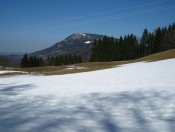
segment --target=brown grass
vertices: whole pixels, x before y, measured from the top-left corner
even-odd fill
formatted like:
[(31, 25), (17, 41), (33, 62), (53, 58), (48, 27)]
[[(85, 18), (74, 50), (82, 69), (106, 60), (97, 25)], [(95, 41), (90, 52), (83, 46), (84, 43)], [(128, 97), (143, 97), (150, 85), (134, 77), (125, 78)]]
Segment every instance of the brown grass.
[(137, 59), (139, 61), (152, 61), (163, 60), (168, 59), (175, 58), (175, 49), (171, 49), (173, 50), (170, 50), (158, 53), (154, 54), (141, 58)]
[[(52, 75), (58, 75), (67, 74), (76, 73), (92, 71), (105, 69), (115, 67), (124, 64), (137, 62), (144, 61), (153, 61), (162, 60), (166, 59), (175, 58), (175, 49), (171, 49), (173, 50), (170, 50), (158, 53), (141, 58), (133, 60), (126, 61), (122, 61), (106, 62), (91, 62), (76, 64), (72, 65), (75, 67), (80, 67), (85, 69), (80, 69), (76, 68), (72, 69), (66, 69), (71, 66), (51, 66), (41, 67), (23, 68), (15, 68), (15, 70), (20, 71), (24, 71), (29, 73), (30, 74), (35, 74)], [(15, 75), (14, 73), (11, 75)]]

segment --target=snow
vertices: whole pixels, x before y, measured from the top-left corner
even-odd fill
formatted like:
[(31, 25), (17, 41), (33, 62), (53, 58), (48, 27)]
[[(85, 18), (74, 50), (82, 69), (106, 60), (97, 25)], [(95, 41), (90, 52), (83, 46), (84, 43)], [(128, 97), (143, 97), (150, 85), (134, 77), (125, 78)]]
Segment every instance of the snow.
[(86, 35), (87, 34), (81, 33), (80, 33), (84, 38)]
[(57, 48), (58, 48), (58, 49), (63, 47), (62, 43), (61, 45), (60, 43)]
[(13, 71), (3, 70), (1, 71), (0, 69), (0, 74), (13, 73), (17, 71)]
[(102, 132), (157, 132), (155, 131), (164, 132), (173, 132), (175, 128), (175, 59), (153, 62), (142, 62), (123, 65), (119, 67), (103, 70), (81, 73), (64, 75), (46, 76), (37, 76), (27, 75), (11, 77), (0, 77), (0, 131), (7, 132), (39, 132), (37, 131), (52, 132), (58, 131), (65, 132), (89, 131)]
[(82, 35), (84, 37), (87, 35), (83, 33), (77, 33), (78, 35)]
[(18, 71), (6, 70), (0, 70), (0, 76), (2, 74), (15, 73), (28, 73), (26, 72)]
[(86, 41), (85, 44), (90, 44), (92, 42), (90, 41)]
[(71, 70), (80, 69), (78, 70), (83, 69), (87, 69), (87, 67), (83, 67), (72, 65), (66, 66), (67, 68), (64, 69), (67, 70)]

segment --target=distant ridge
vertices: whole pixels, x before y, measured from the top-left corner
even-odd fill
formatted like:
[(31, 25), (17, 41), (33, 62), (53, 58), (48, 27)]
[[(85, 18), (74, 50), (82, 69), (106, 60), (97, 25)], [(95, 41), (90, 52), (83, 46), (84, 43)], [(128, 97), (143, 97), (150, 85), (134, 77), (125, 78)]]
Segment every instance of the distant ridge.
[(24, 55), (26, 53), (22, 52), (0, 52), (0, 55), (11, 55), (9, 56), (14, 55)]

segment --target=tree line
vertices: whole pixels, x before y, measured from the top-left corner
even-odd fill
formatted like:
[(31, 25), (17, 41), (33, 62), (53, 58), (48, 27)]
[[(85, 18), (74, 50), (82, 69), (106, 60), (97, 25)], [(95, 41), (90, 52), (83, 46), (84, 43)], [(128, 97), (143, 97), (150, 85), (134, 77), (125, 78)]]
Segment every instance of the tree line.
[(70, 54), (67, 54), (58, 56), (53, 56), (49, 57), (48, 55), (47, 61), (48, 62), (46, 62), (48, 66), (54, 66), (67, 65), (79, 63), (83, 62), (82, 61), (81, 55), (73, 54), (75, 55)]
[(43, 57), (30, 56), (29, 58), (27, 54), (25, 54), (21, 60), (20, 66), (23, 67), (36, 67), (43, 66), (44, 62), (42, 58)]
[(44, 60), (42, 57), (31, 56), (29, 57), (26, 53), (21, 60), (20, 66), (23, 67), (32, 67), (47, 66), (53, 66), (68, 65), (77, 63), (81, 63), (82, 61), (81, 55), (73, 54), (75, 55), (69, 54), (68, 54), (57, 56), (53, 56), (49, 57), (48, 55), (47, 59)]
[(91, 61), (117, 61), (134, 59), (142, 57), (156, 53), (170, 49), (171, 49), (175, 48), (175, 23), (171, 24), (167, 27), (160, 28), (160, 27), (154, 30), (154, 32), (150, 32), (146, 29), (144, 29), (143, 33), (140, 39), (139, 39), (134, 35), (133, 34), (125, 35), (124, 37), (116, 38), (104, 36), (104, 38), (96, 40), (94, 42), (91, 48), (90, 62)]

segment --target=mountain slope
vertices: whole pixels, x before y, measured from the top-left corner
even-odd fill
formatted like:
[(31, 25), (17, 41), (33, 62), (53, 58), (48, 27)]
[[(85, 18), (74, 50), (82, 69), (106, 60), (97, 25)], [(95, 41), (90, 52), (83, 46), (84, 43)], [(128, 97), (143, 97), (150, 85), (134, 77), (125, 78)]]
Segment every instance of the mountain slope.
[(94, 34), (80, 33), (77, 33), (73, 34), (62, 41), (57, 43), (50, 47), (43, 50), (32, 53), (31, 55), (41, 56), (44, 57), (51, 56), (55, 56), (65, 54), (81, 54), (84, 61), (87, 61), (89, 57), (90, 53), (90, 48), (92, 44), (94, 41), (95, 40), (99, 38), (103, 38), (105, 36), (101, 35)]

